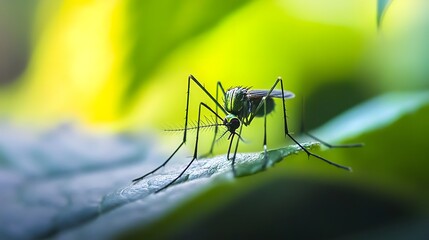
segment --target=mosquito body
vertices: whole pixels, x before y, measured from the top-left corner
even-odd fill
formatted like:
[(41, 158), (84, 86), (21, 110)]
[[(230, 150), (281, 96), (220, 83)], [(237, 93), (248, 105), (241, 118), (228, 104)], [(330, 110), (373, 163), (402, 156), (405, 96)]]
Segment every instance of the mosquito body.
[[(234, 137), (236, 134), (241, 140), (241, 127), (250, 125), (255, 117), (264, 117), (274, 110), (274, 102), (273, 98), (278, 98), (287, 99), (295, 97), (292, 92), (280, 90), (251, 90), (250, 88), (240, 87), (235, 87), (228, 90), (224, 93), (224, 110), (227, 114), (223, 121), (223, 125), (227, 127), (227, 132), (229, 132), (230, 146), (228, 150), (227, 158), (233, 161), (233, 166), (234, 164), (236, 151), (235, 150), (232, 160), (229, 155)], [(264, 127), (264, 144), (265, 160), (266, 160), (266, 121)], [(264, 168), (266, 167), (267, 161), (265, 161), (264, 164)], [(235, 168), (233, 167), (232, 168), (235, 176)], [(213, 144), (210, 153), (212, 152)], [(215, 132), (215, 138), (216, 136), (216, 130)], [(266, 118), (264, 118), (265, 122)]]
[[(236, 87), (228, 90), (225, 94), (224, 100), (224, 104), (225, 110), (228, 114), (237, 118), (245, 125), (249, 125), (252, 121), (254, 117), (262, 117), (268, 114), (274, 110), (274, 102), (272, 98), (282, 98), (287, 99), (295, 97), (292, 92), (276, 90), (268, 91), (270, 90), (251, 90), (250, 88)], [(264, 103), (262, 101), (263, 98), (265, 98)]]
[[(185, 143), (187, 139), (187, 131), (191, 129), (196, 129), (195, 147), (192, 160), (188, 164), (178, 176), (165, 186), (155, 192), (162, 191), (177, 181), (186, 171), (197, 158), (198, 152), (199, 132), (201, 128), (208, 127), (215, 127), (215, 131), (209, 154), (212, 153), (218, 130), (223, 125), (226, 129), (222, 136), (229, 133), (228, 139), (229, 145), (226, 159), (231, 160), (231, 165), (234, 176), (236, 176), (235, 165), (235, 160), (240, 140), (242, 140), (241, 134), (243, 126), (247, 126), (251, 124), (255, 117), (264, 117), (263, 145), (264, 151), (264, 162), (263, 169), (267, 166), (268, 161), (267, 152), (266, 116), (274, 110), (275, 104), (273, 98), (282, 99), (284, 127), (284, 134), (294, 142), (309, 156), (313, 156), (327, 163), (346, 170), (351, 171), (350, 167), (339, 165), (311, 152), (305, 148), (289, 133), (286, 115), (286, 109), (285, 100), (296, 96), (291, 92), (285, 91), (283, 87), (283, 80), (279, 77), (274, 84), (269, 90), (253, 90), (247, 87), (237, 87), (231, 88), (225, 91), (221, 83), (217, 83), (216, 97), (206, 90), (205, 87), (191, 74), (188, 78), (185, 120), (183, 131), (183, 140), (176, 149), (167, 159), (165, 162), (150, 172), (140, 177), (133, 180), (133, 184), (164, 167)], [(198, 118), (196, 127), (188, 127), (189, 96), (191, 83), (195, 84), (214, 102), (216, 106), (214, 110), (202, 101), (199, 105)], [(201, 120), (202, 110), (207, 110), (216, 117), (217, 123), (209, 125), (201, 125)], [(340, 145), (336, 146), (328, 144), (313, 136), (308, 134), (312, 138), (331, 148), (336, 147), (354, 147), (363, 146), (360, 144)], [(219, 88), (223, 97), (223, 105), (219, 101)], [(219, 109), (226, 116), (222, 118), (219, 113)], [(235, 136), (237, 136), (234, 148), (233, 145)], [(275, 89), (279, 84), (281, 89)], [(231, 149), (234, 149), (231, 157)]]

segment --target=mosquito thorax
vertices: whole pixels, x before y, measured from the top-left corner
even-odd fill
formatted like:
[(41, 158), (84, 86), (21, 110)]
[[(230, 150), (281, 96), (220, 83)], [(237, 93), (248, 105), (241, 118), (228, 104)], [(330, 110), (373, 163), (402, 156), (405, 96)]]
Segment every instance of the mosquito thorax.
[[(237, 116), (244, 113), (248, 113), (249, 104), (249, 100), (247, 96), (248, 88), (240, 87), (236, 87), (228, 90), (225, 94), (224, 102), (225, 108), (226, 111), (230, 113), (234, 114)], [(247, 117), (245, 116), (240, 116), (243, 117)]]
[(228, 114), (225, 118), (223, 122), (226, 127), (227, 127), (229, 132), (234, 133), (235, 133), (235, 130), (239, 128), (241, 123), (238, 117), (232, 114)]

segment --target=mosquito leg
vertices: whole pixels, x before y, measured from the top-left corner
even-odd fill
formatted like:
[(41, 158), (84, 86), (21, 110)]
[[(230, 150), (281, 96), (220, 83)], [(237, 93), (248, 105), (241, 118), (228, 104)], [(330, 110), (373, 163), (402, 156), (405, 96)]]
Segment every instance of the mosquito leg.
[[(140, 177), (136, 178), (132, 180), (133, 184), (135, 184), (146, 177), (154, 173), (166, 165), (178, 151), (186, 142), (187, 138), (188, 116), (189, 109), (190, 95), (190, 90), (191, 80), (202, 90), (215, 102), (216, 106), (219, 106), (223, 112), (226, 112), (224, 108), (220, 104), (202, 85), (194, 76), (190, 75), (188, 78), (187, 85), (186, 110), (185, 108), (185, 120), (183, 132), (183, 137), (182, 141), (173, 153), (159, 166), (153, 170), (146, 174)], [(223, 121), (223, 119), (215, 112), (211, 109), (210, 109), (216, 116), (219, 119)]]
[(315, 140), (319, 142), (323, 145), (329, 148), (348, 148), (363, 147), (364, 145), (363, 143), (359, 143), (343, 144), (338, 144), (334, 145), (326, 142), (307, 132), (302, 132), (306, 135)]
[[(235, 166), (236, 155), (238, 150), (238, 147), (243, 126), (243, 124), (241, 124), (237, 139), (232, 160), (231, 165), (233, 173), (233, 176), (236, 177), (237, 175), (236, 171)], [(231, 145), (233, 141), (233, 139), (231, 139), (230, 148), (231, 146)], [(236, 134), (233, 134), (233, 138), (234, 136)]]
[(352, 171), (352, 168), (350, 167), (341, 165), (333, 162), (325, 158), (315, 154), (311, 152), (305, 148), (296, 140), (288, 133), (285, 134), (296, 143), (308, 156), (312, 156), (317, 158), (329, 164), (337, 167), (348, 171)]
[[(281, 78), (278, 78), (271, 88), (267, 93), (266, 96), (263, 97), (258, 105), (255, 110), (251, 113), (250, 118), (244, 124), (249, 125), (252, 121), (256, 115), (256, 114), (260, 109), (262, 106), (264, 109), (264, 137), (263, 141), (264, 155), (264, 162), (262, 168), (264, 169), (267, 167), (268, 163), (267, 143), (266, 129), (267, 113), (267, 107), (266, 100), (270, 95), (279, 82), (282, 81)], [(282, 98), (284, 104), (284, 92), (282, 87)], [(285, 120), (285, 125), (287, 129), (287, 123)]]
[[(188, 78), (188, 86), (190, 81), (191, 80), (200, 87), (200, 89), (204, 91), (209, 98), (216, 104), (216, 106), (220, 108), (224, 114), (228, 114), (227, 113), (225, 109), (217, 99), (212, 96), (198, 80), (192, 75), (191, 74)], [(220, 120), (224, 121), (223, 120), (219, 115), (216, 116), (220, 118)], [(222, 88), (223, 90), (223, 87)], [(224, 90), (223, 91), (224, 93)]]
[[(184, 144), (186, 140), (184, 141), (182, 141), (178, 147), (176, 149), (169, 157), (165, 162), (153, 170), (140, 177), (136, 178), (132, 180), (133, 184), (135, 184), (139, 182), (139, 181), (152, 174), (159, 170), (161, 168), (165, 166), (177, 152)], [(183, 130), (186, 131), (186, 130), (187, 129)]]
[(235, 161), (235, 153), (232, 158), (230, 158), (230, 154), (232, 145), (234, 138), (235, 134), (232, 134), (231, 136), (230, 143), (228, 148), (227, 157), (228, 160), (232, 160), (231, 165), (234, 178), (236, 176)]
[(266, 101), (266, 97), (263, 97), (262, 100), (264, 103), (263, 105), (264, 109), (264, 137), (263, 141), (264, 155), (264, 162), (262, 167), (263, 171), (267, 166), (268, 164), (267, 147), (267, 135), (266, 131), (267, 113), (267, 109), (265, 101)]
[(361, 147), (365, 145), (362, 143), (343, 144), (338, 144), (334, 145), (322, 140), (306, 131), (305, 124), (305, 109), (304, 98), (302, 101), (302, 107), (301, 126), (301, 133), (302, 133), (319, 142), (323, 145), (329, 148), (350, 148)]
[[(216, 125), (214, 130), (214, 134), (211, 145), (209, 152), (206, 154), (202, 155), (202, 157), (208, 156), (213, 154), (213, 151), (216, 140), (216, 138), (218, 131), (218, 126)], [(220, 81), (217, 82), (216, 95), (216, 101), (219, 101), (219, 89), (221, 89), (223, 95), (221, 96), (225, 96), (225, 91)], [(216, 107), (215, 110), (217, 116), (218, 114), (218, 109), (219, 107), (216, 103)]]
[[(252, 121), (256, 115), (256, 114), (260, 109), (262, 106), (264, 109), (264, 137), (263, 141), (264, 155), (264, 162), (262, 168), (264, 169), (267, 167), (268, 163), (267, 142), (266, 130), (267, 114), (267, 107), (266, 100), (274, 90), (278, 83), (282, 81), (281, 78), (278, 78), (271, 88), (267, 93), (266, 96), (263, 97), (258, 105), (255, 110), (251, 113), (250, 118), (244, 124), (249, 125)], [(282, 98), (284, 104), (285, 100), (284, 91), (282, 87)], [(287, 123), (285, 119), (285, 127), (287, 130)]]
[(197, 130), (196, 135), (194, 152), (193, 157), (192, 159), (182, 171), (179, 175), (166, 185), (160, 189), (154, 192), (157, 193), (164, 190), (173, 184), (180, 178), (183, 176), (183, 175), (191, 165), (197, 158), (198, 149), (199, 135), (201, 119), (201, 112), (202, 106), (206, 108), (212, 112), (214, 112), (210, 107), (205, 104), (206, 103), (201, 102), (199, 105), (198, 117), (197, 124)]
[(188, 77), (187, 92), (186, 103), (185, 116), (185, 120), (183, 132), (183, 137), (182, 141), (173, 153), (168, 157), (166, 161), (165, 161), (159, 166), (153, 170), (142, 176), (134, 179), (132, 180), (133, 184), (135, 184), (146, 177), (154, 173), (167, 164), (178, 151), (186, 142), (187, 138), (187, 137), (188, 115), (190, 94), (190, 82)]
[(242, 124), (240, 127), (239, 134), (238, 132), (239, 137), (237, 138), (237, 142), (235, 147), (233, 156), (231, 159), (230, 156), (231, 150), (234, 138), (236, 134), (231, 134), (230, 137), (230, 142), (227, 153), (227, 159), (230, 160), (231, 160), (231, 166), (234, 177), (236, 177), (237, 176), (235, 167), (235, 163), (236, 155), (238, 148), (238, 143), (240, 139), (242, 128)]
[[(305, 148), (294, 138), (293, 138), (289, 132), (287, 123), (286, 110), (285, 100), (283, 96), (282, 98), (283, 110), (284, 125), (285, 131), (285, 135), (286, 135), (294, 142), (306, 153), (308, 157), (312, 156), (317, 158), (329, 164), (334, 166), (348, 171), (352, 171), (352, 169), (350, 167), (341, 165), (333, 162), (311, 152)], [(276, 85), (279, 81), (280, 82), (282, 93), (283, 95), (284, 93), (283, 82), (281, 78), (278, 78), (276, 82)]]

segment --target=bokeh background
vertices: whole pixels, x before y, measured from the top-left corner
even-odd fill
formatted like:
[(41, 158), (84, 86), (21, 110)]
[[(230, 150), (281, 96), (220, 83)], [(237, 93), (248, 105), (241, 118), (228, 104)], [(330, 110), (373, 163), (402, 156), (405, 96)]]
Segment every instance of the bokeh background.
[[(232, 1), (223, 4), (213, 1), (198, 3), (191, 1), (168, 2), (106, 1), (36, 3), (21, 0), (12, 2), (2, 1), (0, 107), (3, 118), (43, 127), (61, 121), (73, 121), (92, 126), (104, 126), (108, 129), (140, 128), (164, 129), (167, 124), (181, 124), (184, 114), (187, 76), (192, 73), (214, 94), (216, 81), (221, 81), (226, 88), (241, 85), (262, 89), (271, 87), (277, 76), (283, 76), (287, 89), (296, 93), (297, 98), (290, 102), (290, 121), (299, 123), (302, 99), (306, 100), (306, 121), (309, 129), (316, 127), (348, 108), (366, 99), (386, 91), (419, 89), (427, 86), (427, 70), (425, 66), (427, 55), (424, 6), (423, 1), (399, 2), (393, 5), (387, 14), (381, 30), (377, 31), (377, 3), (373, 1)], [(199, 90), (193, 90), (191, 117), (195, 118), (198, 101), (207, 101)], [(269, 135), (276, 135), (276, 127), (271, 129)], [(255, 123), (255, 130), (262, 125)], [(281, 139), (273, 138), (274, 144)]]
[[(26, 1), (2, 2), (2, 26), (1, 57), (2, 115), (20, 121), (41, 124), (72, 119), (90, 125), (123, 123), (127, 127), (141, 127), (166, 119), (172, 123), (183, 117), (187, 76), (192, 73), (213, 93), (216, 81), (221, 81), (226, 87), (240, 85), (269, 88), (278, 75), (285, 79), (286, 88), (295, 92), (299, 96), (317, 100), (308, 103), (322, 101), (319, 124), (336, 111), (328, 109), (345, 108), (387, 89), (415, 88), (424, 84), (421, 79), (408, 77), (407, 84), (387, 78), (374, 78), (371, 61), (378, 55), (380, 46), (375, 46), (379, 35), (376, 29), (376, 9), (374, 1), (303, 1), (299, 3), (292, 1), (233, 1), (223, 4), (212, 1), (197, 3), (193, 1), (169, 2), (165, 3), (129, 1), (96, 1), (82, 2), (67, 1), (54, 3), (30, 3)], [(395, 26), (396, 16), (386, 21)], [(394, 30), (388, 29), (390, 34), (402, 35)]]
[(425, 26), (424, 2), (415, 0), (410, 3), (394, 3), (386, 16), (381, 31), (377, 31), (376, 18), (377, 9), (375, 1), (267, 1), (233, 1), (220, 5), (216, 2), (206, 1), (198, 4), (192, 1), (157, 3), (153, 2), (139, 3), (131, 1), (85, 2), (32, 3), (22, 1), (2, 2), (1, 79), (2, 115), (16, 120), (40, 123), (73, 119), (86, 124), (116, 124), (120, 122), (127, 127), (140, 127), (162, 120), (175, 121), (183, 115), (184, 107), (167, 108), (174, 103), (184, 105), (186, 77), (192, 73), (213, 93), (216, 81), (221, 81), (226, 87), (240, 85), (269, 88), (278, 75), (285, 79), (286, 88), (309, 100), (308, 120), (313, 127), (325, 121), (339, 111), (384, 91), (416, 89), (427, 86), (425, 62)]
[[(210, 92), (215, 93), (217, 80), (227, 88), (234, 86), (251, 86), (258, 89), (269, 89), (279, 75), (283, 77), (286, 89), (294, 92), (297, 98), (287, 101), (288, 117), (292, 132), (299, 132), (304, 99), (306, 129), (314, 129), (348, 109), (372, 98), (391, 92), (426, 95), (429, 85), (429, 16), (427, 12), (429, 5), (425, 0), (394, 0), (383, 15), (383, 21), (379, 22), (377, 4), (385, 4), (391, 1), (359, 0), (281, 0), (263, 1), (237, 0), (222, 2), (212, 0), (200, 1), (187, 0), (177, 1), (100, 0), (88, 1), (67, 0), (61, 1), (0, 1), (0, 122), (37, 129), (51, 129), (66, 121), (93, 130), (112, 133), (142, 132), (168, 141), (160, 148), (169, 151), (174, 149), (182, 136), (162, 133), (163, 128), (181, 128), (184, 116), (187, 76), (192, 73)], [(428, 155), (421, 150), (428, 143), (423, 133), (427, 133), (427, 107), (424, 113), (406, 120), (386, 130), (352, 140), (369, 142), (370, 146), (359, 152), (326, 155), (335, 158), (353, 155), (368, 160), (353, 164), (367, 173), (357, 176), (360, 180), (369, 182), (382, 175), (380, 182), (401, 193), (415, 193), (412, 199), (424, 206), (418, 210), (424, 213), (429, 207), (423, 203), (429, 199), (429, 193), (422, 191), (429, 181), (424, 172), (428, 165)], [(269, 148), (284, 146), (284, 137), (278, 130), (283, 129), (280, 108), (268, 118)], [(243, 151), (260, 151), (262, 142), (261, 130), (263, 121), (256, 121), (242, 134), (249, 142), (239, 147)], [(204, 101), (214, 106), (194, 84), (191, 88), (190, 118), (196, 120), (198, 103)], [(206, 132), (209, 140), (201, 142), (203, 151), (210, 145), (211, 135)], [(216, 153), (225, 153), (225, 140), (216, 149)], [(404, 174), (401, 163), (410, 156), (414, 159), (407, 161)], [(302, 171), (302, 164), (295, 168)], [(405, 149), (411, 146), (418, 150)], [(379, 164), (368, 165), (378, 160)], [(371, 157), (364, 156), (369, 152)]]

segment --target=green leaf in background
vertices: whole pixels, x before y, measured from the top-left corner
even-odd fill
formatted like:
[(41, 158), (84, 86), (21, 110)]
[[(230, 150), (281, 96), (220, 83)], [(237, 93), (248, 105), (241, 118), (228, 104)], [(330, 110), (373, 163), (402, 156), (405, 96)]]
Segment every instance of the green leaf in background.
[(382, 22), (383, 17), (388, 7), (388, 5), (394, 0), (377, 0), (377, 26), (380, 27)]
[[(171, 108), (171, 100), (184, 99), (186, 75), (193, 74), (205, 84), (210, 91), (214, 90), (216, 81), (220, 80), (228, 87), (242, 84), (267, 89), (280, 74), (287, 83), (287, 88), (299, 95), (304, 91), (309, 94), (318, 86), (337, 81), (349, 82), (356, 79), (347, 77), (356, 73), (356, 65), (360, 64), (374, 27), (375, 5), (369, 1), (289, 1), (232, 1), (222, 4), (212, 0), (199, 3), (191, 1), (128, 1), (95, 1), (91, 2), (71, 1), (51, 3), (42, 1), (37, 6), (30, 64), (13, 89), (0, 89), (0, 114), (18, 121), (44, 125), (73, 119), (90, 125), (101, 125), (113, 128), (153, 128), (154, 123), (175, 122), (183, 118), (184, 107)], [(361, 82), (368, 90), (375, 81)], [(169, 111), (156, 111), (160, 109), (169, 109)], [(291, 103), (291, 109), (298, 104)]]
[(394, 1), (390, 4), (386, 13), (383, 18), (382, 28), (376, 43), (377, 51), (374, 55), (375, 58), (371, 62), (375, 71), (374, 80), (379, 84), (382, 89), (393, 91), (404, 91), (422, 89), (429, 89), (429, 70), (426, 63), (429, 62), (429, 48), (426, 47), (429, 40), (429, 16), (426, 11), (429, 7), (429, 1), (413, 0), (407, 1)]
[(158, 70), (160, 64), (177, 48), (199, 35), (210, 30), (235, 11), (249, 3), (251, 0), (235, 0), (226, 2), (222, 4), (215, 0), (196, 2), (192, 0), (182, 1), (169, 1), (168, 3), (156, 1), (146, 1), (130, 0), (127, 4), (127, 15), (130, 16), (128, 32), (130, 39), (133, 39), (127, 66), (131, 71), (131, 77), (123, 95), (123, 104), (127, 110), (141, 88), (147, 83), (149, 78)]

